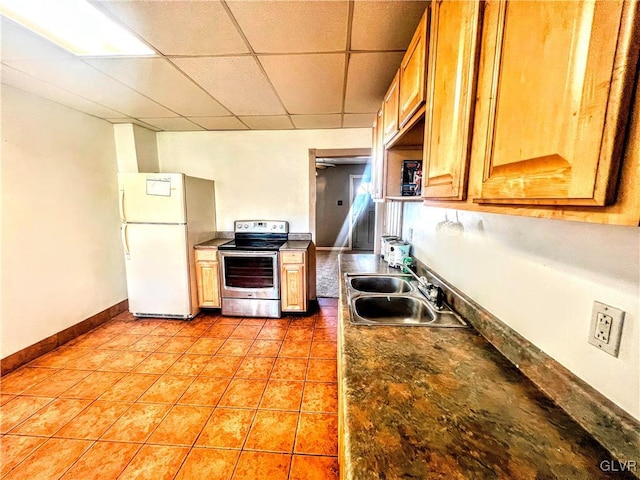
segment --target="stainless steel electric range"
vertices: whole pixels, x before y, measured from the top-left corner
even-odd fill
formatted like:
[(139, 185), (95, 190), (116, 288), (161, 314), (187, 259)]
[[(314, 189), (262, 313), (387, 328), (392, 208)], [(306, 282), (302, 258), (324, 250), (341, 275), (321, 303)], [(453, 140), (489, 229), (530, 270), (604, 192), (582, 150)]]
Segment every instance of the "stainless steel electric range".
[(278, 250), (288, 240), (288, 221), (243, 220), (234, 222), (234, 240), (218, 247), (221, 260), (221, 283), (222, 315), (279, 318), (281, 314)]

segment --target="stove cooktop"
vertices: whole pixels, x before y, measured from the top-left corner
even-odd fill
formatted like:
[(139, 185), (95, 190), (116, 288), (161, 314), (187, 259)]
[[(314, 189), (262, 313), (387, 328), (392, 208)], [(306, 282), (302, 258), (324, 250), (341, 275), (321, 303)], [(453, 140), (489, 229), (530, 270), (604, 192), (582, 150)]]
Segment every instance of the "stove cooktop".
[(284, 239), (241, 239), (237, 238), (218, 247), (221, 250), (240, 250), (255, 251), (277, 251), (288, 240)]

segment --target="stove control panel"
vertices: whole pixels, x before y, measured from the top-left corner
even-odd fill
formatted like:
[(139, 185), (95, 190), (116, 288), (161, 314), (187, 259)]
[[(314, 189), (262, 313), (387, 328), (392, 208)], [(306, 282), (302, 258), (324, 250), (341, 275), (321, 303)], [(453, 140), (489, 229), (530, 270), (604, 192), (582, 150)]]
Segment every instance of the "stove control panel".
[(288, 221), (256, 220), (242, 220), (234, 222), (234, 232), (237, 233), (288, 233)]

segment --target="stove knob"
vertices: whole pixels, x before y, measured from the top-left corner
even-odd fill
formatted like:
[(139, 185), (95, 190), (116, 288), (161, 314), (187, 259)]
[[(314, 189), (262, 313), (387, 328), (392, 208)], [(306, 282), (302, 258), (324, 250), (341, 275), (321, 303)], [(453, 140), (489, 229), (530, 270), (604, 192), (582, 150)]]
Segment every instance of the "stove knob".
[(284, 225), (280, 225), (279, 227), (281, 230), (284, 229)]
[(244, 224), (244, 228), (249, 228), (249, 225), (248, 224)]

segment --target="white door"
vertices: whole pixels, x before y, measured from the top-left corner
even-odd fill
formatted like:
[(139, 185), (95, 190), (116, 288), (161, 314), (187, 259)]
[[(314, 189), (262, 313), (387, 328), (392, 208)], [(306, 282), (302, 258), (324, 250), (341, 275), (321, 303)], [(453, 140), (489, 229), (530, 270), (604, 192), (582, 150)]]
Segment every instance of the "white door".
[(189, 266), (186, 227), (181, 225), (135, 224), (122, 225), (129, 304), (129, 309), (133, 314), (183, 317), (187, 319), (191, 314), (191, 301), (189, 275)]
[(145, 173), (122, 173), (118, 174), (119, 184), (120, 206), (121, 221), (129, 223), (176, 223), (181, 224), (186, 223), (184, 185), (184, 175), (180, 174)]

